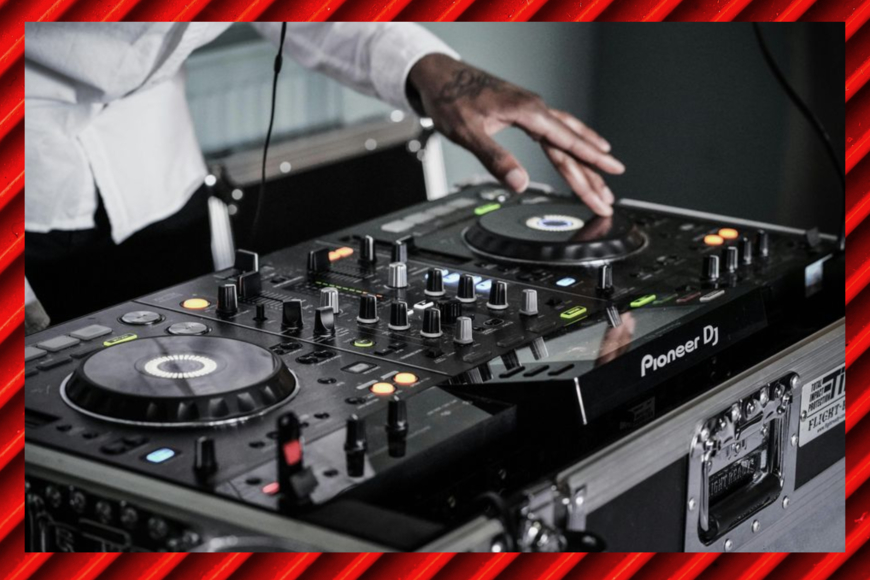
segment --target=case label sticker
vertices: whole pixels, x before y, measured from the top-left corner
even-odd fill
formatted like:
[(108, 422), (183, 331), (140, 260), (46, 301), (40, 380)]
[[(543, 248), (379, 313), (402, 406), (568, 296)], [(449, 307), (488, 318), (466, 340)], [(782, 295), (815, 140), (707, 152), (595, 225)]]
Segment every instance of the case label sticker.
[(845, 364), (819, 377), (805, 383), (802, 388), (799, 442), (801, 447), (828, 431), (837, 425), (845, 421)]

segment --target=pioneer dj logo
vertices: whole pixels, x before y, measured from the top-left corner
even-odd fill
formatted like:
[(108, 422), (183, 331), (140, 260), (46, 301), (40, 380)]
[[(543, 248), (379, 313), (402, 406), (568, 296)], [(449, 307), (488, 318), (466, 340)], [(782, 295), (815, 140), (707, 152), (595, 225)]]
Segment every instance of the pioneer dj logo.
[(717, 346), (719, 338), (719, 328), (708, 324), (703, 329), (701, 334), (686, 342), (664, 353), (657, 356), (648, 354), (643, 357), (641, 363), (641, 377), (645, 377), (648, 370), (653, 372), (663, 368), (674, 361), (682, 358), (688, 354), (697, 350), (702, 346)]

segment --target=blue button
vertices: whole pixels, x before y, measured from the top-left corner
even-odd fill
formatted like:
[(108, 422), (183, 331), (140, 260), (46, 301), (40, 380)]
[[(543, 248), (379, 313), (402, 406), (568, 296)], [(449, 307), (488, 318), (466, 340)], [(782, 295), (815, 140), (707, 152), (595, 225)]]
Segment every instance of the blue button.
[(443, 277), (444, 284), (458, 283), (458, 282), (460, 278), (460, 274), (458, 273), (449, 273)]
[(557, 281), (556, 284), (561, 287), (568, 287), (576, 283), (575, 279), (570, 277), (566, 277)]
[(149, 453), (145, 458), (147, 461), (155, 464), (159, 464), (169, 460), (175, 456), (176, 452), (169, 448), (159, 448)]
[(489, 292), (491, 288), (492, 284), (492, 280), (484, 280), (476, 285), (476, 287), (477, 291), (484, 292)]

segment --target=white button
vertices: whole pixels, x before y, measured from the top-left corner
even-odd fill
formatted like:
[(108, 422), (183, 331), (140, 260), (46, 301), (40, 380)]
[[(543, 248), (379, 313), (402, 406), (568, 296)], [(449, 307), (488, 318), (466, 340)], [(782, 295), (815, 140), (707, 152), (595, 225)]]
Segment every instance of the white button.
[(716, 290), (700, 297), (699, 301), (703, 303), (709, 302), (718, 298), (725, 294), (725, 290)]
[(101, 325), (92, 325), (87, 327), (79, 329), (70, 333), (71, 337), (86, 341), (112, 333), (112, 329)]
[(70, 347), (80, 344), (80, 340), (66, 336), (59, 336), (37, 344), (36, 346), (49, 352), (57, 352)]
[(397, 233), (403, 232), (413, 227), (413, 223), (401, 220), (395, 220), (397, 221), (390, 222), (381, 226), (381, 229), (386, 232)]

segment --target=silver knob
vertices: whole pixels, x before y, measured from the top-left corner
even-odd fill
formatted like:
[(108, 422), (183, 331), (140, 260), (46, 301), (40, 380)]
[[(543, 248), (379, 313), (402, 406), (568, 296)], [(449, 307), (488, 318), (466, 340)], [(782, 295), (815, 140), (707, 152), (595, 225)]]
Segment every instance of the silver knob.
[(473, 343), (472, 326), (472, 321), (470, 317), (463, 317), (465, 316), (457, 318), (454, 333), (454, 343), (461, 345), (465, 345)]
[(520, 310), (520, 314), (526, 316), (533, 316), (538, 314), (538, 303), (536, 290), (530, 289), (525, 289), (522, 293), (522, 306)]
[(331, 308), (334, 314), (342, 313), (339, 304), (339, 293), (337, 289), (332, 287), (321, 288), (320, 299), (320, 306), (322, 307), (327, 306)]
[(397, 262), (389, 264), (388, 281), (388, 286), (397, 289), (408, 288), (407, 271), (407, 267), (405, 263)]

